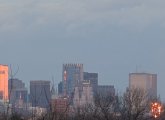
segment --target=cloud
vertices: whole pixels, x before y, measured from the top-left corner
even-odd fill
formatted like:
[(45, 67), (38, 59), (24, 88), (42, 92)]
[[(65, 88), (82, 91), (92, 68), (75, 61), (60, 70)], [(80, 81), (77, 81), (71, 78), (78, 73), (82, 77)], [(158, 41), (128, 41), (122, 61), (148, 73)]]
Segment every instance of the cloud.
[(60, 26), (67, 30), (65, 32), (72, 31), (76, 31), (82, 27), (87, 27), (91, 24), (97, 26), (108, 26), (127, 27), (131, 29), (143, 29), (153, 24), (164, 25), (165, 18), (165, 14), (162, 13), (165, 9), (163, 6), (165, 3), (163, 0), (138, 0), (140, 1), (134, 0), (124, 0), (126, 1), (120, 0), (80, 0), (54, 0), (56, 1), (50, 0), (45, 1), (43, 0), (35, 0), (37, 1), (30, 0), (25, 2), (20, 0), (15, 1), (17, 2), (13, 2), (9, 1), (3, 2), (0, 6), (0, 16), (1, 14), (0, 23), (0, 30), (2, 31), (6, 30), (13, 31), (17, 30), (28, 29), (28, 28), (32, 29), (36, 27), (48, 25)]

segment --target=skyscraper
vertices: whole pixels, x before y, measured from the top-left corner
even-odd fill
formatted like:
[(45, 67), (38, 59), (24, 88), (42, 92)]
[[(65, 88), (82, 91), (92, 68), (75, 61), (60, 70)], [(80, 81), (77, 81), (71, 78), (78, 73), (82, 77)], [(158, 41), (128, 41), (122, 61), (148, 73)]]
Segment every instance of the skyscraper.
[(149, 97), (153, 98), (157, 97), (157, 76), (156, 74), (144, 73), (130, 73), (129, 76), (129, 88), (132, 89), (139, 89), (144, 91)]
[(10, 102), (13, 106), (15, 104), (18, 99), (22, 99), (23, 103), (27, 103), (27, 99), (28, 91), (26, 87), (25, 88), (25, 83), (22, 82), (24, 81), (17, 79), (13, 78), (15, 79), (9, 79), (8, 84), (10, 98)]
[(4, 101), (4, 102), (8, 100), (8, 66), (6, 65), (1, 65), (0, 63), (0, 99)]
[(33, 107), (39, 106), (40, 107), (46, 108), (50, 107), (49, 105), (51, 97), (50, 88), (50, 81), (36, 80), (38, 81), (30, 81), (30, 97), (32, 104)]
[(69, 95), (70, 96), (73, 92), (76, 85), (81, 84), (81, 81), (83, 81), (83, 64), (63, 64), (63, 74), (62, 72), (63, 78), (63, 95), (65, 96)]
[(96, 92), (98, 85), (98, 73), (92, 73), (84, 72), (84, 79), (85, 81), (89, 81), (92, 87), (94, 94)]
[(82, 86), (76, 86), (74, 92), (74, 96), (73, 101), (74, 107), (78, 108), (79, 107), (83, 107), (85, 105), (89, 104), (93, 104), (94, 103), (93, 92), (92, 85), (91, 87), (90, 81), (83, 81), (81, 85)]

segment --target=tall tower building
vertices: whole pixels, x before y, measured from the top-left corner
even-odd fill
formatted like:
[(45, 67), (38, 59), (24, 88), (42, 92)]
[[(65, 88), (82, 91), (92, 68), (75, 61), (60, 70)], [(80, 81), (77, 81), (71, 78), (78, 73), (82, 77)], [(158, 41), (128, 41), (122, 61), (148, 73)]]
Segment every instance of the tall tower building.
[(0, 99), (4, 101), (4, 102), (8, 101), (8, 66), (6, 65), (1, 65), (0, 63)]
[(62, 72), (63, 78), (63, 92), (64, 96), (72, 95), (72, 94), (74, 91), (75, 86), (80, 85), (83, 80), (83, 64), (63, 64), (63, 74)]
[(129, 88), (132, 89), (140, 89), (144, 91), (150, 98), (156, 98), (157, 96), (157, 76), (156, 74), (144, 73), (130, 73), (129, 76)]
[(39, 106), (40, 107), (46, 108), (50, 107), (49, 105), (51, 97), (50, 88), (50, 81), (37, 80), (35, 81), (30, 81), (30, 97), (32, 104), (33, 107)]

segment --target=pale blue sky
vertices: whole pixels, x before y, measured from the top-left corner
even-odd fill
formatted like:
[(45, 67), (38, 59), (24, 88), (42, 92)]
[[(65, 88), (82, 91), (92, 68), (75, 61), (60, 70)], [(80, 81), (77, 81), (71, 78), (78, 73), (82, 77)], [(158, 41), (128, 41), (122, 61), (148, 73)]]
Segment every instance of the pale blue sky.
[(25, 0), (0, 0), (0, 55), (1, 53), (0, 62), (2, 64), (11, 64), (16, 67), (19, 64), (20, 70), (16, 77), (20, 78), (28, 83), (30, 80), (47, 79), (51, 79), (53, 74), (57, 84), (62, 78), (62, 63), (84, 63), (84, 70), (90, 72), (99, 72), (99, 84), (114, 84), (116, 89), (120, 92), (125, 90), (128, 85), (128, 73), (136, 71), (136, 65), (138, 71), (141, 72), (158, 73), (158, 93), (165, 102), (164, 88), (165, 82), (165, 13), (164, 15), (165, 7), (165, 0)]

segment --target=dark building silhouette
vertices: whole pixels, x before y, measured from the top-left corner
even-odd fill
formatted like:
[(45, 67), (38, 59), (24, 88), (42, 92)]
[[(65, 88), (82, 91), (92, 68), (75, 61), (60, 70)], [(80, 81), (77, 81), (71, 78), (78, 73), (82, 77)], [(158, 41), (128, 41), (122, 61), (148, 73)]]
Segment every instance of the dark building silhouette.
[(115, 96), (115, 89), (113, 85), (98, 85), (97, 92), (99, 94), (105, 96)]
[(92, 73), (84, 72), (83, 77), (84, 75), (84, 79), (85, 81), (89, 81), (92, 87), (94, 94), (96, 92), (98, 85), (98, 73)]
[(61, 81), (58, 85), (58, 95), (62, 95), (63, 93), (63, 82)]
[(50, 88), (50, 81), (38, 80), (34, 81), (30, 81), (30, 99), (33, 107), (39, 106), (40, 107), (46, 108), (50, 107), (49, 105), (51, 97)]

